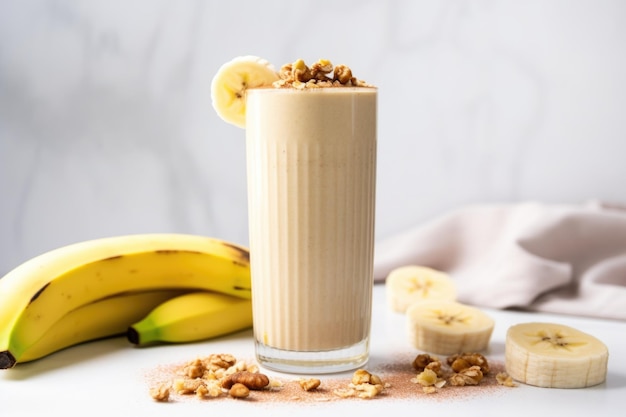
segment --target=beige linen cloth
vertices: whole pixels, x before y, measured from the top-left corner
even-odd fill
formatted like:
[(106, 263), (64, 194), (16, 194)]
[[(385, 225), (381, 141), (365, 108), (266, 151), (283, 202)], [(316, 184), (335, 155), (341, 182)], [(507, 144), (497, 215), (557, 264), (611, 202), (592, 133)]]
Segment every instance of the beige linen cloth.
[(377, 244), (374, 268), (375, 281), (382, 282), (393, 268), (411, 264), (423, 265), (448, 272), (457, 283), (459, 301), (468, 304), (498, 309), (517, 308), (542, 312), (626, 320), (626, 207), (593, 201), (582, 205), (556, 205), (531, 202), (499, 205), (476, 205), (451, 212), (406, 232), (381, 241)]

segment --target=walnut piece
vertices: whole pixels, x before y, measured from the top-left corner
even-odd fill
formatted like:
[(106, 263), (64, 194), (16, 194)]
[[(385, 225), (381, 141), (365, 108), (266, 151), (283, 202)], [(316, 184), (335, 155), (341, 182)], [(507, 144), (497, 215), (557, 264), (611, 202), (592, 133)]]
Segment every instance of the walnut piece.
[(229, 354), (210, 354), (203, 362), (205, 367), (210, 370), (214, 371), (220, 369), (227, 369), (231, 367), (237, 363), (236, 359), (233, 355)]
[(415, 382), (418, 383), (423, 386), (431, 386), (436, 384), (438, 380), (437, 374), (432, 370), (428, 369), (425, 369), (425, 370), (418, 374), (416, 378), (415, 377)]
[(489, 365), (487, 360), (482, 354), (478, 353), (462, 353), (460, 354), (453, 355), (447, 358), (447, 362), (450, 366), (454, 372), (458, 373), (473, 366), (478, 366), (483, 374), (489, 373)]
[[(244, 361), (237, 361), (233, 355), (227, 354), (212, 354), (204, 358), (198, 358), (188, 362), (178, 369), (176, 374), (180, 376), (172, 381), (169, 390), (181, 395), (196, 394), (199, 398), (225, 396), (230, 388), (235, 384), (240, 376), (233, 377), (233, 375), (244, 373), (244, 378), (250, 375), (258, 375), (252, 378), (253, 382), (248, 382), (256, 387), (262, 384), (269, 385), (269, 379), (264, 375), (258, 373), (258, 364), (248, 364)], [(158, 397), (165, 397), (165, 387), (161, 393), (158, 392), (159, 387), (150, 389), (150, 394), (153, 398)], [(223, 388), (222, 383), (227, 380), (228, 388)], [(168, 399), (171, 393), (167, 392)]]
[(497, 381), (499, 385), (510, 387), (516, 387), (517, 385), (513, 380), (513, 378), (506, 373), (505, 372), (501, 372), (496, 375), (496, 381)]
[(358, 369), (353, 374), (351, 381), (346, 388), (335, 389), (333, 393), (341, 398), (356, 397), (367, 399), (372, 398), (384, 391), (385, 385), (379, 376), (373, 374), (363, 369)]
[(304, 391), (309, 391), (317, 389), (320, 386), (321, 382), (319, 379), (315, 378), (310, 378), (308, 379), (300, 379), (298, 382), (301, 387)]
[(228, 392), (231, 397), (236, 398), (245, 398), (249, 396), (250, 394), (250, 389), (245, 385), (241, 383), (234, 383), (230, 388)]
[(352, 81), (352, 73), (349, 67), (348, 67), (344, 65), (337, 65), (334, 70), (334, 74), (333, 78), (334, 80), (338, 80), (341, 84), (345, 85)]
[(169, 401), (170, 392), (170, 388), (169, 385), (165, 384), (159, 384), (159, 385), (150, 389), (150, 394), (153, 399), (160, 402), (165, 402)]
[(437, 376), (442, 376), (442, 364), (439, 359), (428, 354), (418, 354), (412, 363), (412, 367), (419, 372), (422, 372), (427, 369), (431, 370), (437, 374)]
[(242, 384), (251, 390), (260, 390), (268, 386), (270, 382), (268, 377), (266, 375), (259, 373), (255, 373), (247, 371), (241, 371), (228, 376), (223, 379), (221, 384), (222, 388), (229, 389), (234, 385), (238, 383)]
[(175, 391), (179, 394), (193, 394), (200, 386), (204, 384), (203, 380), (198, 378), (199, 379), (178, 379), (174, 381), (173, 387)]
[(182, 373), (186, 376), (190, 378), (198, 378), (202, 377), (205, 371), (205, 365), (201, 359), (196, 359), (188, 363), (183, 369)]
[(196, 395), (201, 398), (204, 397), (211, 397), (215, 398), (220, 396), (222, 393), (222, 389), (220, 384), (218, 380), (214, 379), (204, 380), (204, 384), (200, 385), (195, 391)]
[(479, 366), (471, 366), (470, 368), (464, 369), (459, 372), (452, 375), (449, 379), (450, 384), (455, 386), (478, 385), (483, 378), (483, 374)]
[(329, 81), (332, 79), (328, 77), (328, 74), (332, 72), (333, 68), (332, 64), (329, 60), (321, 59), (317, 62), (311, 66), (311, 74), (314, 79), (321, 81)]

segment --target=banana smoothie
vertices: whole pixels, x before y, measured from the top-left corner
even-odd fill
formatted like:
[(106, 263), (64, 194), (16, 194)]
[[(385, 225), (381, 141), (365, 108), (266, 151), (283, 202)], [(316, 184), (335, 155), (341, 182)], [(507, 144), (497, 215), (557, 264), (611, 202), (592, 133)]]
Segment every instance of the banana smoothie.
[(355, 368), (367, 361), (369, 349), (375, 209), (377, 88), (336, 83), (303, 86), (296, 77), (292, 82), (276, 82), (273, 87), (248, 89), (246, 100), (246, 141), (248, 172), (249, 224), (253, 302), (254, 331), (258, 362), (272, 368), (287, 371), (332, 372)]
[(266, 367), (289, 372), (323, 373), (344, 371), (362, 366), (368, 360), (373, 274), (377, 129), (377, 89), (354, 77), (350, 69), (343, 65), (334, 66), (327, 60), (319, 60), (309, 67), (300, 59), (282, 66), (278, 72), (267, 60), (254, 56), (239, 56), (221, 65), (211, 83), (212, 106), (223, 120), (246, 131), (250, 256), (255, 349), (258, 362)]

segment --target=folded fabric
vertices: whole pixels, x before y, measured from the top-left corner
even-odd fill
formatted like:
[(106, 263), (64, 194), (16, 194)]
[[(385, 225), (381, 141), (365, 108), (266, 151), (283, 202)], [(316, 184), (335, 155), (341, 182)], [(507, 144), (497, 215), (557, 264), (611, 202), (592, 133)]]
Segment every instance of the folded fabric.
[(500, 309), (515, 308), (542, 312), (626, 320), (626, 207), (597, 202), (580, 205), (558, 205), (531, 202), (527, 203), (472, 206), (451, 212), (406, 232), (377, 242), (374, 269), (375, 281), (382, 282), (395, 267), (413, 264), (426, 266), (447, 272), (457, 283), (459, 301), (468, 304)]

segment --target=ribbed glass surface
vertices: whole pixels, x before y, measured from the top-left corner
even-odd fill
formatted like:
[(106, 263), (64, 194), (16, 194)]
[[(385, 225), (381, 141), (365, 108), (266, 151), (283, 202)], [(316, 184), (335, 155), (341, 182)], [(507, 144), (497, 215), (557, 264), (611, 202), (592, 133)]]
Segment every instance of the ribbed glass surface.
[(333, 89), (330, 93), (285, 92), (270, 90), (249, 95), (247, 135), (250, 234), (255, 336), (258, 342), (271, 348), (304, 352), (344, 349), (367, 340), (370, 328), (375, 199), (376, 139), (376, 90), (360, 89)]

